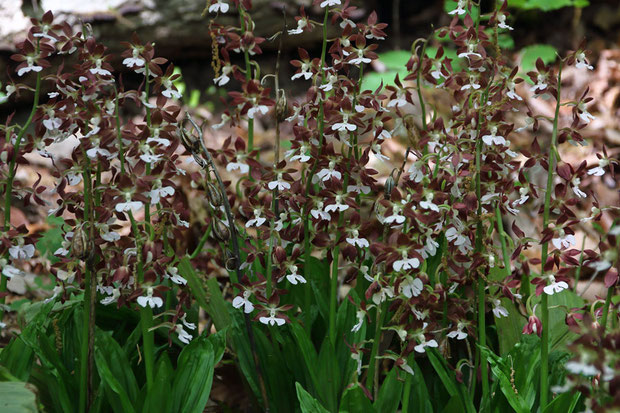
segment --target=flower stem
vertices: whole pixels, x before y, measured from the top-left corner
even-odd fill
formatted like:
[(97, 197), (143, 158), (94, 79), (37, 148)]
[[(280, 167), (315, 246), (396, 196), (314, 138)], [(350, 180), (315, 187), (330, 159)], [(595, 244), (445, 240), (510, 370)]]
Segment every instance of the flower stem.
[[(549, 225), (549, 220), (554, 171), (556, 163), (556, 153), (559, 113), (561, 102), (561, 84), (562, 62), (560, 62), (557, 80), (557, 90), (555, 114), (553, 122), (553, 128), (549, 150), (547, 184), (545, 192), (545, 196), (543, 216), (543, 231), (547, 229)], [(549, 316), (548, 299), (547, 294), (543, 293), (541, 303), (541, 318), (542, 324), (541, 347), (541, 357), (540, 410), (543, 411), (546, 407), (548, 403), (549, 384), (548, 377), (549, 327)], [(544, 272), (544, 268), (548, 255), (548, 242), (543, 242), (541, 249), (541, 277)]]
[(603, 337), (605, 332), (608, 317), (611, 301), (611, 300), (614, 290), (613, 286), (609, 288), (608, 289), (608, 290), (603, 309), (602, 311), (603, 311), (600, 324), (601, 332), (601, 337)]

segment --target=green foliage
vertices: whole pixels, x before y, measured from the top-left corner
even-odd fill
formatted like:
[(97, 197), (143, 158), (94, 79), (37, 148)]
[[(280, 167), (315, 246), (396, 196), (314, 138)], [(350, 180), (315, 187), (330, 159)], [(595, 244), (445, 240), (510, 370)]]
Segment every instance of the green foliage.
[(401, 80), (406, 77), (408, 73), (405, 66), (411, 56), (410, 51), (399, 50), (395, 50), (379, 54), (379, 61), (385, 65), (386, 71), (381, 73), (375, 72), (368, 73), (364, 76), (361, 89), (364, 90), (376, 90), (382, 83), (383, 86), (394, 85), (395, 76), (398, 75)]
[(551, 11), (566, 7), (577, 7), (582, 8), (587, 6), (590, 4), (588, 0), (512, 0), (508, 3), (511, 8), (526, 10), (539, 10), (544, 12)]
[(36, 401), (36, 395), (32, 388), (32, 386), (26, 383), (13, 381), (6, 381), (4, 382), (0, 382), (0, 410), (4, 413), (34, 413), (39, 412)]
[(539, 57), (546, 64), (553, 63), (557, 57), (557, 50), (553, 46), (537, 44), (525, 47), (520, 51), (520, 68), (523, 73), (535, 70), (535, 62)]

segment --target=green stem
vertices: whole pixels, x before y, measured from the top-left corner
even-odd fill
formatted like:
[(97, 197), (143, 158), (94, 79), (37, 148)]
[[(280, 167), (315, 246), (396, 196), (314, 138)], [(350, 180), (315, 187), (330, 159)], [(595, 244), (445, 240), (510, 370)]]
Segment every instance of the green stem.
[(574, 287), (573, 291), (576, 293), (577, 292), (577, 288), (580, 277), (583, 264), (584, 253), (586, 238), (588, 238), (584, 236), (583, 238), (580, 256), (579, 263), (579, 265), (576, 270), (575, 275)]
[[(254, 127), (254, 119), (248, 119), (248, 152), (251, 152), (253, 149)], [(246, 81), (250, 81), (252, 79), (252, 75), (250, 58), (248, 50), (244, 50), (245, 71)], [(238, 7), (239, 13), (242, 32), (246, 31), (245, 17), (245, 13), (240, 2)]]
[[(486, 295), (485, 280), (479, 273), (477, 294), (478, 304), (478, 338), (480, 346), (486, 346), (486, 328), (485, 309)], [(478, 200), (481, 200), (481, 186), (482, 140), (480, 137), (480, 132), (482, 121), (483, 112), (481, 109), (477, 124), (477, 134), (475, 164), (475, 189)], [(481, 409), (488, 401), (489, 387), (487, 362), (482, 356), (479, 349), (475, 352), (481, 356), (477, 360), (477, 367), (480, 367), (481, 375), (482, 396), (481, 401)], [(478, 201), (477, 212), (477, 218), (478, 220), (476, 228), (475, 249), (475, 253), (481, 253), (483, 246), (482, 207), (480, 201)], [(492, 83), (491, 79), (482, 97), (483, 107), (486, 106), (489, 89)]]
[[(85, 284), (83, 300), (83, 316), (80, 367), (80, 380), (79, 411), (84, 412), (88, 411), (92, 400), (92, 368), (94, 321), (94, 300), (95, 296), (92, 267), (93, 257), (89, 255), (85, 260), (85, 270), (84, 272)], [(88, 246), (92, 239), (92, 233), (91, 229), (93, 224), (91, 217), (92, 210), (93, 192), (90, 168), (86, 166), (83, 171), (84, 191), (84, 205), (83, 212), (84, 222), (80, 230), (84, 232), (84, 224), (88, 223)]]
[[(310, 280), (309, 265), (311, 255), (310, 236), (310, 225), (309, 202), (304, 207), (304, 279)], [(320, 159), (322, 153), (324, 138), (324, 102), (321, 102), (317, 119), (318, 125), (319, 142), (317, 159)], [(305, 323), (306, 332), (310, 332), (311, 327), (309, 306), (310, 308), (312, 289), (311, 282), (309, 281), (305, 287), (304, 296), (304, 304), (306, 316)], [(327, 41), (327, 31), (328, 9), (326, 8), (324, 16), (321, 61), (321, 68), (325, 66), (325, 62)], [(315, 161), (306, 179), (305, 196), (307, 200), (312, 184), (312, 179), (319, 163)], [(321, 83), (325, 82), (324, 81), (325, 72), (321, 70)]]
[[(145, 365), (145, 369), (147, 385), (147, 390), (151, 389), (153, 385), (154, 375), (154, 332), (149, 330), (152, 326), (152, 311), (150, 307), (140, 307), (140, 323), (143, 339), (143, 350)], [(138, 286), (144, 281), (144, 269), (142, 259), (139, 229), (136, 221), (131, 211), (128, 214), (130, 219), (136, 245), (137, 255), (138, 258), (136, 267), (137, 273)]]
[(407, 376), (405, 380), (404, 388), (402, 398), (402, 402), (401, 413), (408, 413), (408, 409), (411, 389), (413, 380), (413, 375), (407, 373)]
[(611, 301), (612, 296), (615, 288), (611, 287), (608, 290), (606, 298), (603, 309), (603, 311), (600, 324), (601, 332), (601, 337), (603, 337), (606, 329), (607, 322)]
[(368, 367), (368, 371), (366, 379), (366, 386), (369, 390), (375, 399), (378, 391), (378, 368), (379, 360), (377, 357), (381, 340), (382, 330), (388, 308), (387, 305), (387, 300), (376, 307), (376, 322), (374, 335)]
[(149, 331), (153, 324), (153, 318), (152, 309), (149, 307), (140, 307), (140, 322), (143, 339), (143, 349), (145, 365), (147, 387), (147, 391), (150, 391), (153, 385), (154, 377), (154, 331)]
[[(562, 62), (560, 62), (557, 80), (557, 90), (555, 114), (553, 122), (553, 130), (549, 149), (548, 172), (543, 215), (543, 231), (549, 227), (549, 220), (554, 171), (556, 164), (556, 151), (558, 128), (559, 114), (561, 103), (561, 84)], [(543, 411), (546, 407), (548, 403), (549, 389), (548, 372), (549, 332), (549, 316), (548, 299), (547, 294), (543, 293), (541, 303), (541, 318), (542, 324), (541, 347), (541, 369), (540, 386), (541, 390), (540, 401), (540, 410)], [(543, 276), (544, 268), (548, 255), (548, 242), (543, 242), (541, 249), (541, 276)]]
[(506, 270), (506, 276), (510, 276), (511, 272), (510, 256), (508, 254), (507, 250), (505, 237), (506, 235), (503, 228), (503, 225), (499, 203), (499, 200), (496, 206), (496, 222), (498, 233), (500, 240), (502, 252), (502, 256), (504, 261), (504, 265)]

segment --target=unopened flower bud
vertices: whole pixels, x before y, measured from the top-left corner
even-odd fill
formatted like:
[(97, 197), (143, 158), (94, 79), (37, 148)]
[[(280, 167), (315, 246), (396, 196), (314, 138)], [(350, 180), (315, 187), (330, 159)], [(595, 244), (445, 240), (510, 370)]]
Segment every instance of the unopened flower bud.
[(390, 199), (391, 197), (391, 193), (395, 185), (394, 177), (391, 174), (387, 179), (385, 183), (384, 191), (384, 195), (386, 199)]
[(213, 231), (216, 237), (217, 238), (221, 241), (227, 241), (230, 237), (230, 231), (228, 228), (223, 222), (219, 220), (215, 220), (213, 223)]
[(279, 90), (283, 93), (279, 93), (276, 103), (275, 114), (276, 114), (276, 118), (279, 122), (283, 122), (287, 117), (288, 111), (288, 105), (286, 96), (283, 90)]
[(90, 250), (88, 243), (88, 237), (82, 225), (78, 228), (75, 228), (71, 243), (71, 251), (74, 257), (82, 260), (89, 256)]
[(215, 185), (210, 182), (207, 182), (206, 189), (207, 195), (210, 202), (216, 208), (221, 206), (223, 202), (222, 195)]

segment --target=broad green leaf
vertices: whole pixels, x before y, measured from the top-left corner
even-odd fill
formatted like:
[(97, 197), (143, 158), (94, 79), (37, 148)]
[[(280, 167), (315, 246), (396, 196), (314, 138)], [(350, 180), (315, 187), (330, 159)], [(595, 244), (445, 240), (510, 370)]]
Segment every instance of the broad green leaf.
[(581, 393), (577, 392), (567, 392), (561, 394), (551, 401), (544, 410), (543, 413), (571, 413), (574, 411), (581, 396)]
[(521, 50), (520, 69), (522, 73), (525, 73), (536, 70), (535, 62), (539, 57), (545, 64), (549, 64), (555, 61), (557, 56), (557, 50), (553, 46), (549, 45), (538, 44), (525, 47)]
[(508, 317), (493, 318), (497, 329), (497, 333), (499, 344), (500, 355), (503, 356), (513, 349), (514, 345), (519, 342), (523, 334), (522, 335), (523, 326), (527, 323), (523, 316), (521, 316), (513, 302), (506, 298), (500, 298), (501, 304), (509, 313)]
[(409, 356), (408, 364), (412, 367), (414, 373), (411, 388), (411, 394), (409, 398), (409, 411), (417, 413), (433, 413), (433, 408), (430, 395), (427, 386), (424, 375), (413, 356)]
[(166, 413), (166, 402), (170, 396), (169, 392), (174, 378), (174, 370), (167, 353), (163, 352), (156, 362), (153, 386), (146, 396), (142, 411), (144, 413)]
[(482, 358), (487, 360), (490, 364), (492, 373), (498, 380), (500, 389), (513, 409), (518, 413), (529, 413), (530, 409), (521, 395), (513, 389), (513, 386), (510, 380), (510, 366), (507, 365), (506, 362), (485, 347), (480, 347), (482, 356)]
[(116, 406), (121, 405), (124, 412), (135, 412), (138, 407), (139, 389), (135, 377), (125, 354), (118, 343), (107, 333), (97, 330), (95, 336), (95, 340), (96, 344), (94, 353), (97, 370), (101, 378), (107, 385), (111, 391), (106, 393), (108, 400), (112, 406)]
[[(312, 382), (312, 385), (315, 390), (320, 388), (319, 376), (316, 370), (318, 367), (318, 358), (313, 344), (303, 327), (297, 323), (292, 323), (290, 326), (291, 332), (297, 344), (298, 350), (303, 358), (307, 370)], [(298, 398), (299, 396), (299, 390), (298, 392)]]
[(195, 272), (189, 259), (186, 255), (180, 261), (178, 265), (179, 273), (187, 280), (191, 291), (198, 303), (212, 318), (217, 329), (221, 330), (230, 325), (231, 321), (226, 303), (222, 296), (218, 281), (214, 278), (210, 279), (206, 282), (207, 288), (205, 289), (202, 281)]
[(9, 343), (0, 353), (0, 364), (10, 375), (14, 376), (19, 380), (25, 381), (28, 380), (34, 359), (34, 354), (33, 350), (18, 338), (14, 338)]
[(374, 407), (375, 411), (383, 413), (394, 413), (398, 408), (401, 398), (403, 386), (403, 381), (398, 379), (398, 374), (407, 375), (403, 370), (395, 367), (390, 372), (382, 383), (376, 400), (374, 403)]
[(445, 364), (447, 362), (439, 354), (437, 350), (433, 348), (427, 348), (426, 353), (431, 363), (451, 397), (458, 397), (460, 402), (462, 411), (466, 411), (469, 413), (474, 413), (474, 408), (472, 399), (467, 391), (461, 391), (464, 387), (462, 383), (458, 383), (453, 373), (449, 370)]
[(172, 406), (171, 412), (202, 413), (208, 401), (212, 384), (215, 365), (220, 361), (225, 347), (224, 340), (226, 331), (224, 330), (207, 338), (203, 337), (196, 338), (186, 346), (180, 354), (171, 394)]
[(37, 407), (35, 393), (32, 388), (31, 384), (20, 382), (0, 382), (0, 411), (3, 413), (35, 413), (39, 411)]
[(389, 51), (379, 54), (379, 61), (385, 65), (387, 69), (396, 70), (396, 71), (400, 70), (404, 68), (411, 57), (411, 52), (403, 50), (392, 50), (394, 51)]
[(300, 406), (302, 413), (330, 413), (315, 399), (297, 382), (295, 384), (296, 388), (297, 396)]
[(589, 0), (512, 0), (508, 2), (509, 7), (527, 10), (539, 10), (545, 12), (551, 11), (566, 7), (578, 7), (582, 8), (589, 5)]
[(358, 382), (345, 390), (342, 398), (339, 413), (346, 413), (383, 413), (376, 410), (373, 406)]
[(62, 242), (64, 239), (64, 234), (62, 230), (62, 226), (65, 220), (61, 217), (49, 216), (47, 219), (47, 224), (49, 225), (49, 229), (42, 234), (36, 244), (36, 249), (40, 252), (41, 256), (46, 256), (52, 264), (58, 262), (59, 258), (54, 255), (55, 251), (62, 246)]

